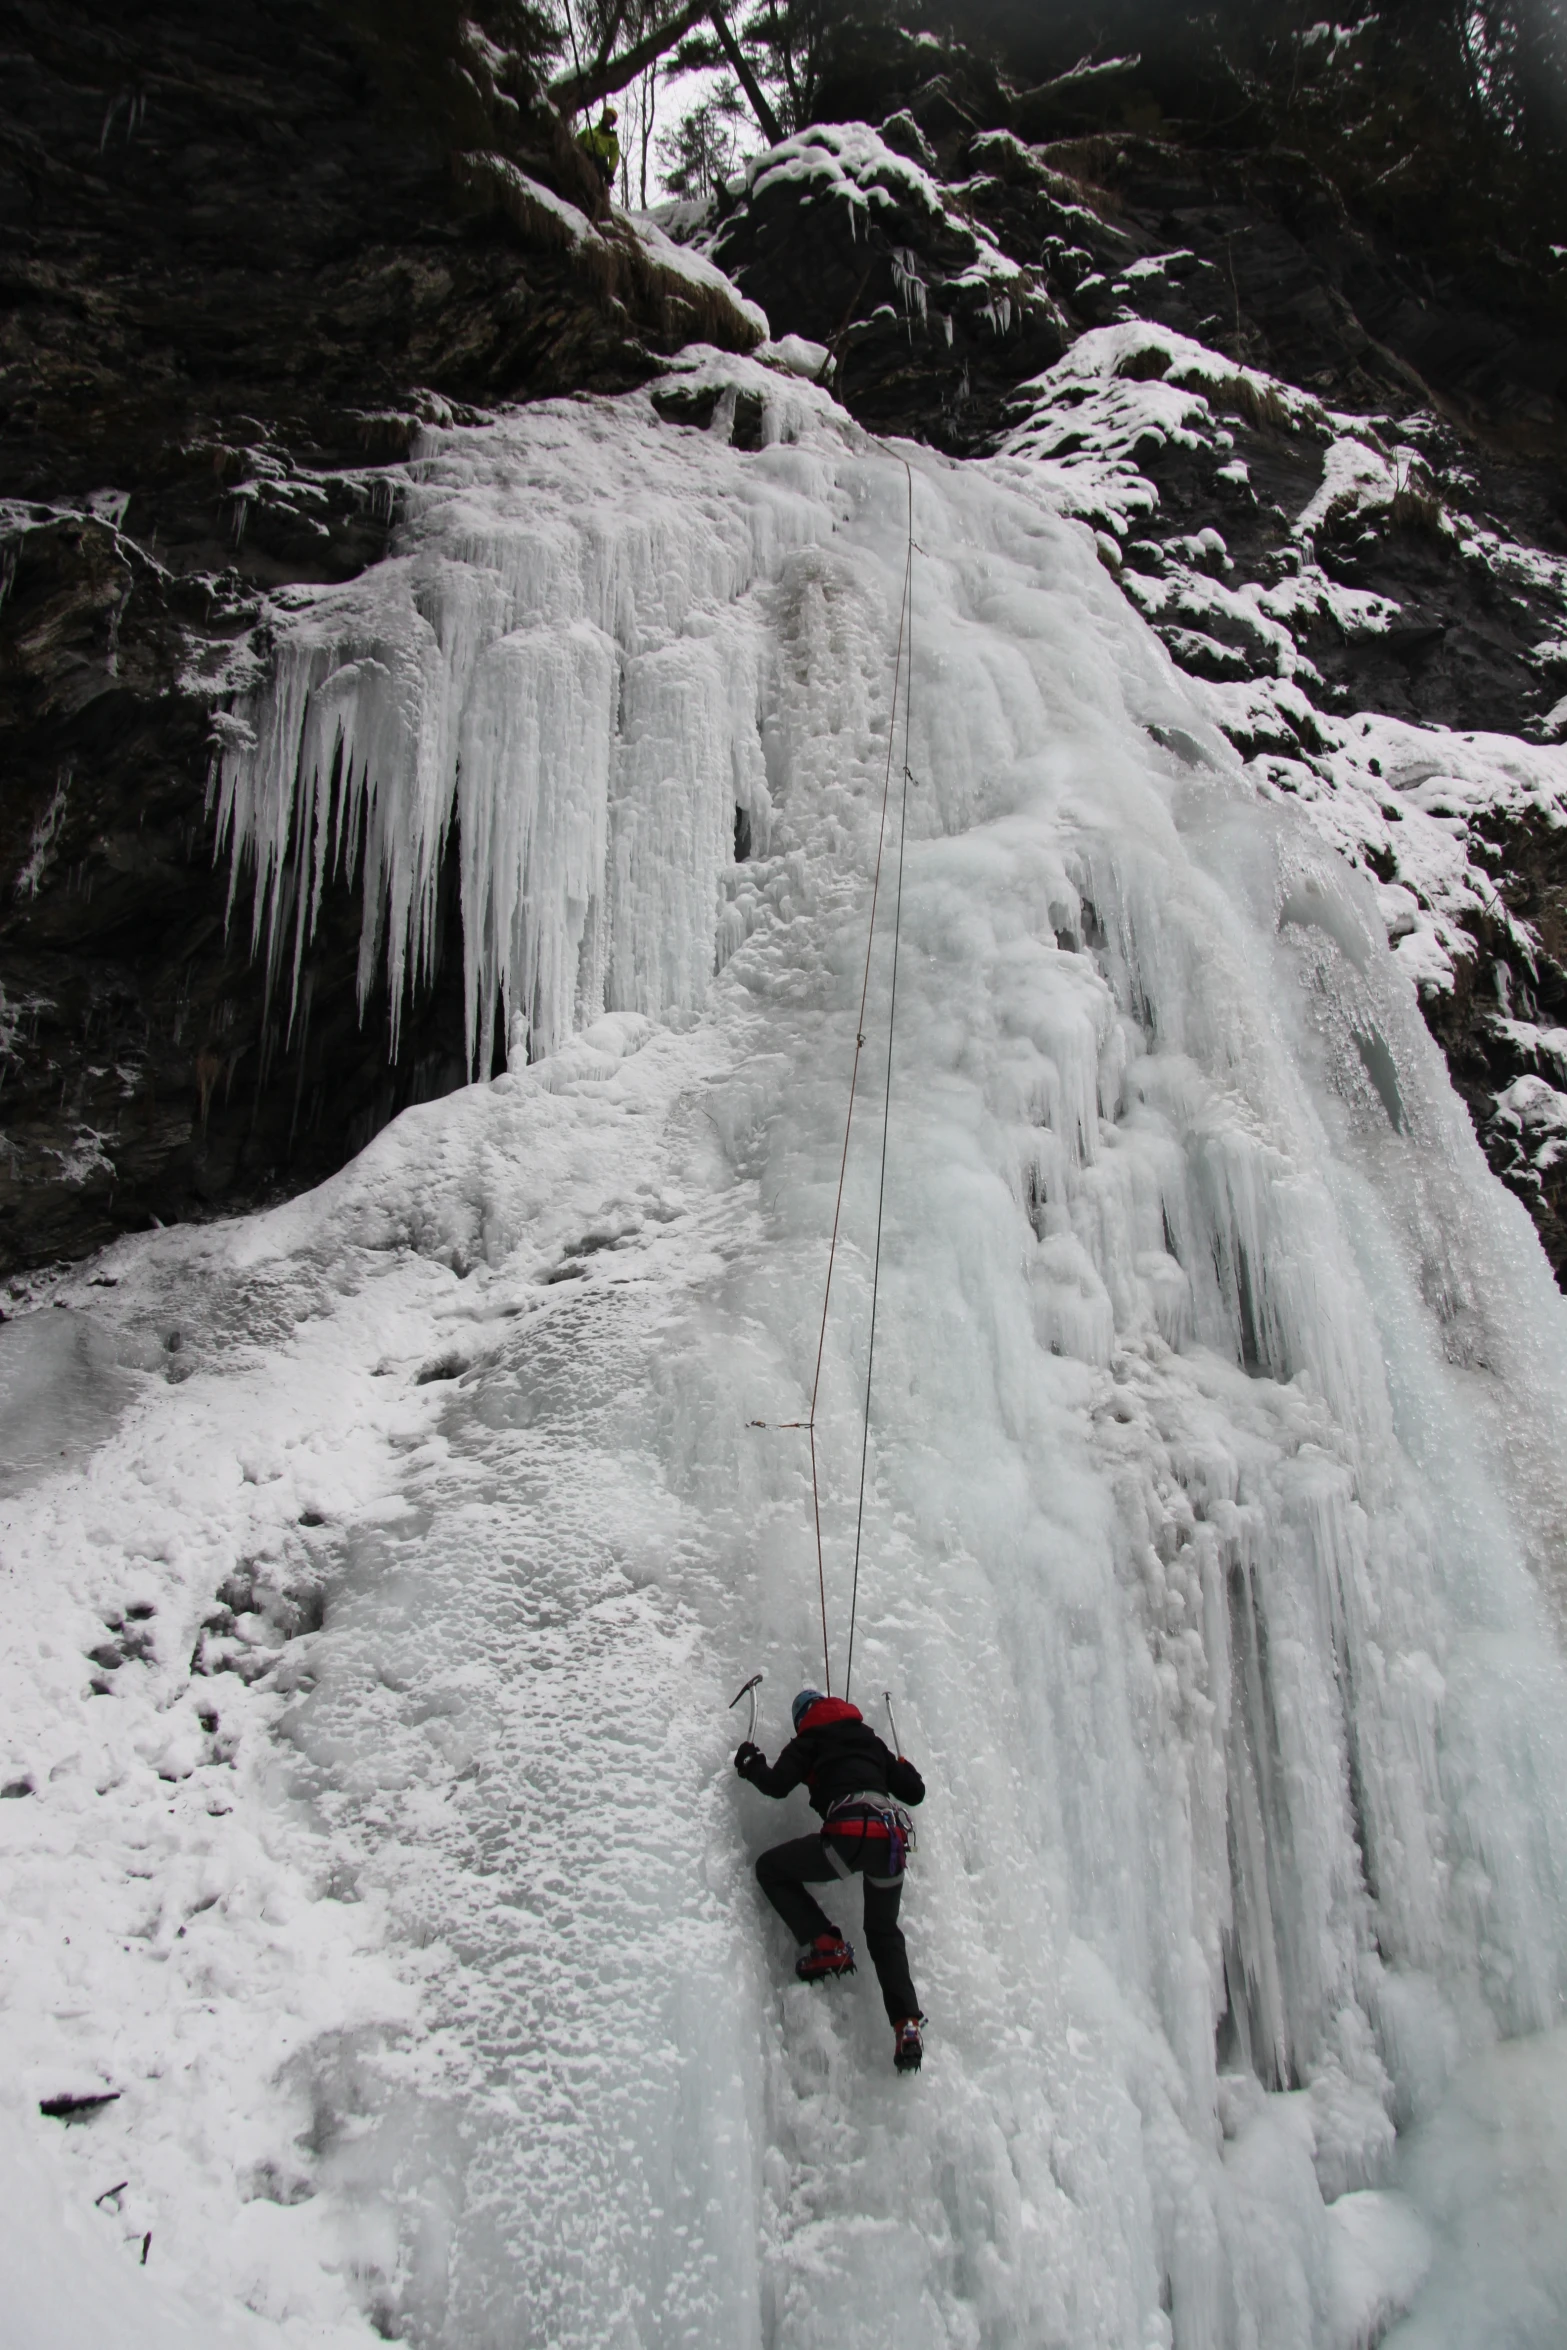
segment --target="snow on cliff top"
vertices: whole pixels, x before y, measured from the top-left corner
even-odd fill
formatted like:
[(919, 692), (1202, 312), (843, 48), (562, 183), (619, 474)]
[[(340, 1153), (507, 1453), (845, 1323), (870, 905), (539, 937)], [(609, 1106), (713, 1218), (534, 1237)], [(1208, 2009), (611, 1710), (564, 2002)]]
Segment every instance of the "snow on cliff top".
[[(1567, 747), (1328, 710), (1312, 694), (1321, 681), (1305, 647), (1324, 620), (1348, 639), (1386, 634), (1401, 618), (1397, 603), (1333, 579), (1316, 559), (1313, 541), (1323, 529), (1416, 503), (1460, 553), (1551, 591), (1567, 614), (1567, 562), (1511, 543), (1439, 510), (1425, 457), (1373, 420), (1330, 413), (1309, 395), (1154, 323), (1130, 318), (1083, 334), (1057, 363), (1019, 390), (1020, 418), (1003, 440), (999, 459), (1054, 506), (1096, 526), (1108, 561), (1139, 609), (1156, 621), (1177, 665), (1192, 672), (1191, 690), (1246, 756), (1259, 789), (1301, 804), (1332, 843), (1374, 877), (1391, 944), (1418, 986), (1450, 991), (1456, 963), (1474, 958), (1476, 917), (1497, 925), (1529, 961), (1531, 933), (1506, 910), (1488, 867), (1491, 831), (1527, 813), (1567, 823)], [(1234, 420), (1266, 425), (1320, 451), (1319, 485), (1292, 518), (1294, 568), (1272, 583), (1226, 580), (1234, 565), (1221, 532), (1210, 526), (1197, 541), (1138, 542), (1134, 534), (1160, 512), (1159, 462), (1172, 447), (1224, 460), (1235, 449)], [(1219, 466), (1239, 499), (1251, 496), (1244, 463)]]
[(845, 202), (863, 216), (877, 215), (891, 233), (901, 224), (919, 241), (933, 240), (944, 267), (956, 282), (1019, 290), (1034, 286), (1035, 274), (1005, 252), (976, 220), (954, 203), (950, 193), (925, 167), (889, 146), (876, 130), (863, 123), (816, 125), (770, 149), (747, 165), (742, 183), (749, 198), (762, 199), (772, 187), (808, 185), (814, 194)]

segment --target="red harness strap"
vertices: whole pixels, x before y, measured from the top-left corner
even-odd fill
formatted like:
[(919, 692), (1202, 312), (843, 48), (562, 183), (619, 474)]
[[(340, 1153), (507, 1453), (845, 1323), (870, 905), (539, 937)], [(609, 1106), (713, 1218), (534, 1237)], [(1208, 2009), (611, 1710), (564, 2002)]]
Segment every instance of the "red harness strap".
[(858, 1839), (861, 1855), (868, 1839), (886, 1845), (885, 1857), (878, 1855), (881, 1865), (873, 1874), (886, 1881), (900, 1878), (906, 1867), (911, 1838), (909, 1828), (898, 1811), (889, 1805), (885, 1811), (868, 1798), (850, 1802), (828, 1814), (820, 1832), (825, 1841)]
[(887, 1815), (859, 1813), (847, 1816), (841, 1819), (829, 1819), (824, 1825), (821, 1834), (839, 1836), (856, 1835), (862, 1838), (875, 1837), (884, 1841), (892, 1841), (894, 1832)]

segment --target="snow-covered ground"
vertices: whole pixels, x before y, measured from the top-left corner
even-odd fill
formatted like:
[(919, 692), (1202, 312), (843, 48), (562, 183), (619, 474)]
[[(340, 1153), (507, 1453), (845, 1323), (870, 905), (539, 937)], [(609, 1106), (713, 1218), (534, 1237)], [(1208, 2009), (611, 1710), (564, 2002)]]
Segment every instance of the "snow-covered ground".
[[(766, 401), (763, 449), (661, 422), (646, 396), (553, 404), (427, 440), (396, 559), (347, 588), (295, 596), (275, 666), (231, 724), (223, 787), (285, 993), (312, 860), (354, 843), (393, 971), (418, 968), (447, 824), (459, 815), (472, 1038), (510, 1037), (510, 1073), (405, 1115), (319, 1192), (259, 1218), (126, 1241), (0, 1328), (0, 1817), (5, 1889), (0, 2245), (5, 2350), (217, 2341), (877, 2350), (996, 2345), (1216, 2350), (1560, 2344), (1566, 2324), (1567, 1697), (1558, 1643), (1567, 1483), (1567, 1316), (1524, 1210), (1488, 1174), (1371, 887), (1334, 853), (1332, 811), (1275, 800), (1237, 758), (1028, 452), (966, 467), (869, 443), (820, 390), (752, 361), (696, 359), (690, 376)], [(760, 1665), (768, 1748), (821, 1656), (801, 1413), (809, 1391), (850, 1064), (906, 546), (906, 453), (916, 533), (910, 823), (868, 1519), (853, 1693), (877, 1719), (884, 1689), (931, 1786), (905, 1916), (930, 2035), (923, 2074), (898, 2080), (874, 1989), (804, 1990), (748, 1863), (803, 1820), (735, 1782), (728, 1696)], [(820, 1414), (834, 1686), (842, 1686), (875, 1194), (875, 1113), (860, 1113)], [(873, 974), (867, 1098), (879, 1096), (888, 974), (884, 930)], [(70, 2121), (39, 2102), (115, 2093)]]

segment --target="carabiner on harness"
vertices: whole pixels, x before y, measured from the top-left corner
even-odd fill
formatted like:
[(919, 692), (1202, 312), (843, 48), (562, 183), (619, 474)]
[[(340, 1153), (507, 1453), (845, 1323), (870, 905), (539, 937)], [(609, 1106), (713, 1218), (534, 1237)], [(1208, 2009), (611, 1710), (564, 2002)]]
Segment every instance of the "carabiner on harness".
[(900, 1884), (916, 1839), (909, 1813), (883, 1795), (872, 1792), (844, 1796), (831, 1805), (820, 1830), (826, 1855), (838, 1876), (863, 1873), (871, 1883), (882, 1885)]

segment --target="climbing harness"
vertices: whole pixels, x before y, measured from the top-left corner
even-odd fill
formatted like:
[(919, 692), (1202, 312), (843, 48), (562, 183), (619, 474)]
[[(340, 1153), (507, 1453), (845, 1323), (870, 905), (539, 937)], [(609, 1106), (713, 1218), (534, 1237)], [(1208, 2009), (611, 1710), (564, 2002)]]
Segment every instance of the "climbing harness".
[(885, 1886), (900, 1883), (917, 1840), (908, 1811), (874, 1791), (844, 1796), (830, 1806), (820, 1832), (828, 1860), (841, 1878), (856, 1873), (848, 1855), (856, 1854), (859, 1868), (871, 1883)]
[(883, 1114), (852, 1584), (844, 1684), (845, 1698), (851, 1686), (868, 1466), (868, 1446), (885, 1195), (908, 798), (912, 774), (909, 764), (912, 718), (913, 627), (913, 491), (911, 466), (903, 457), (907, 483), (907, 544), (887, 741), (887, 749), (861, 993), (817, 1351), (808, 1415), (803, 1425), (808, 1434), (826, 1693), (832, 1693), (816, 1420), (861, 1057), (867, 1042), (865, 1025), (889, 812), (899, 693), (904, 697), (904, 735)]

